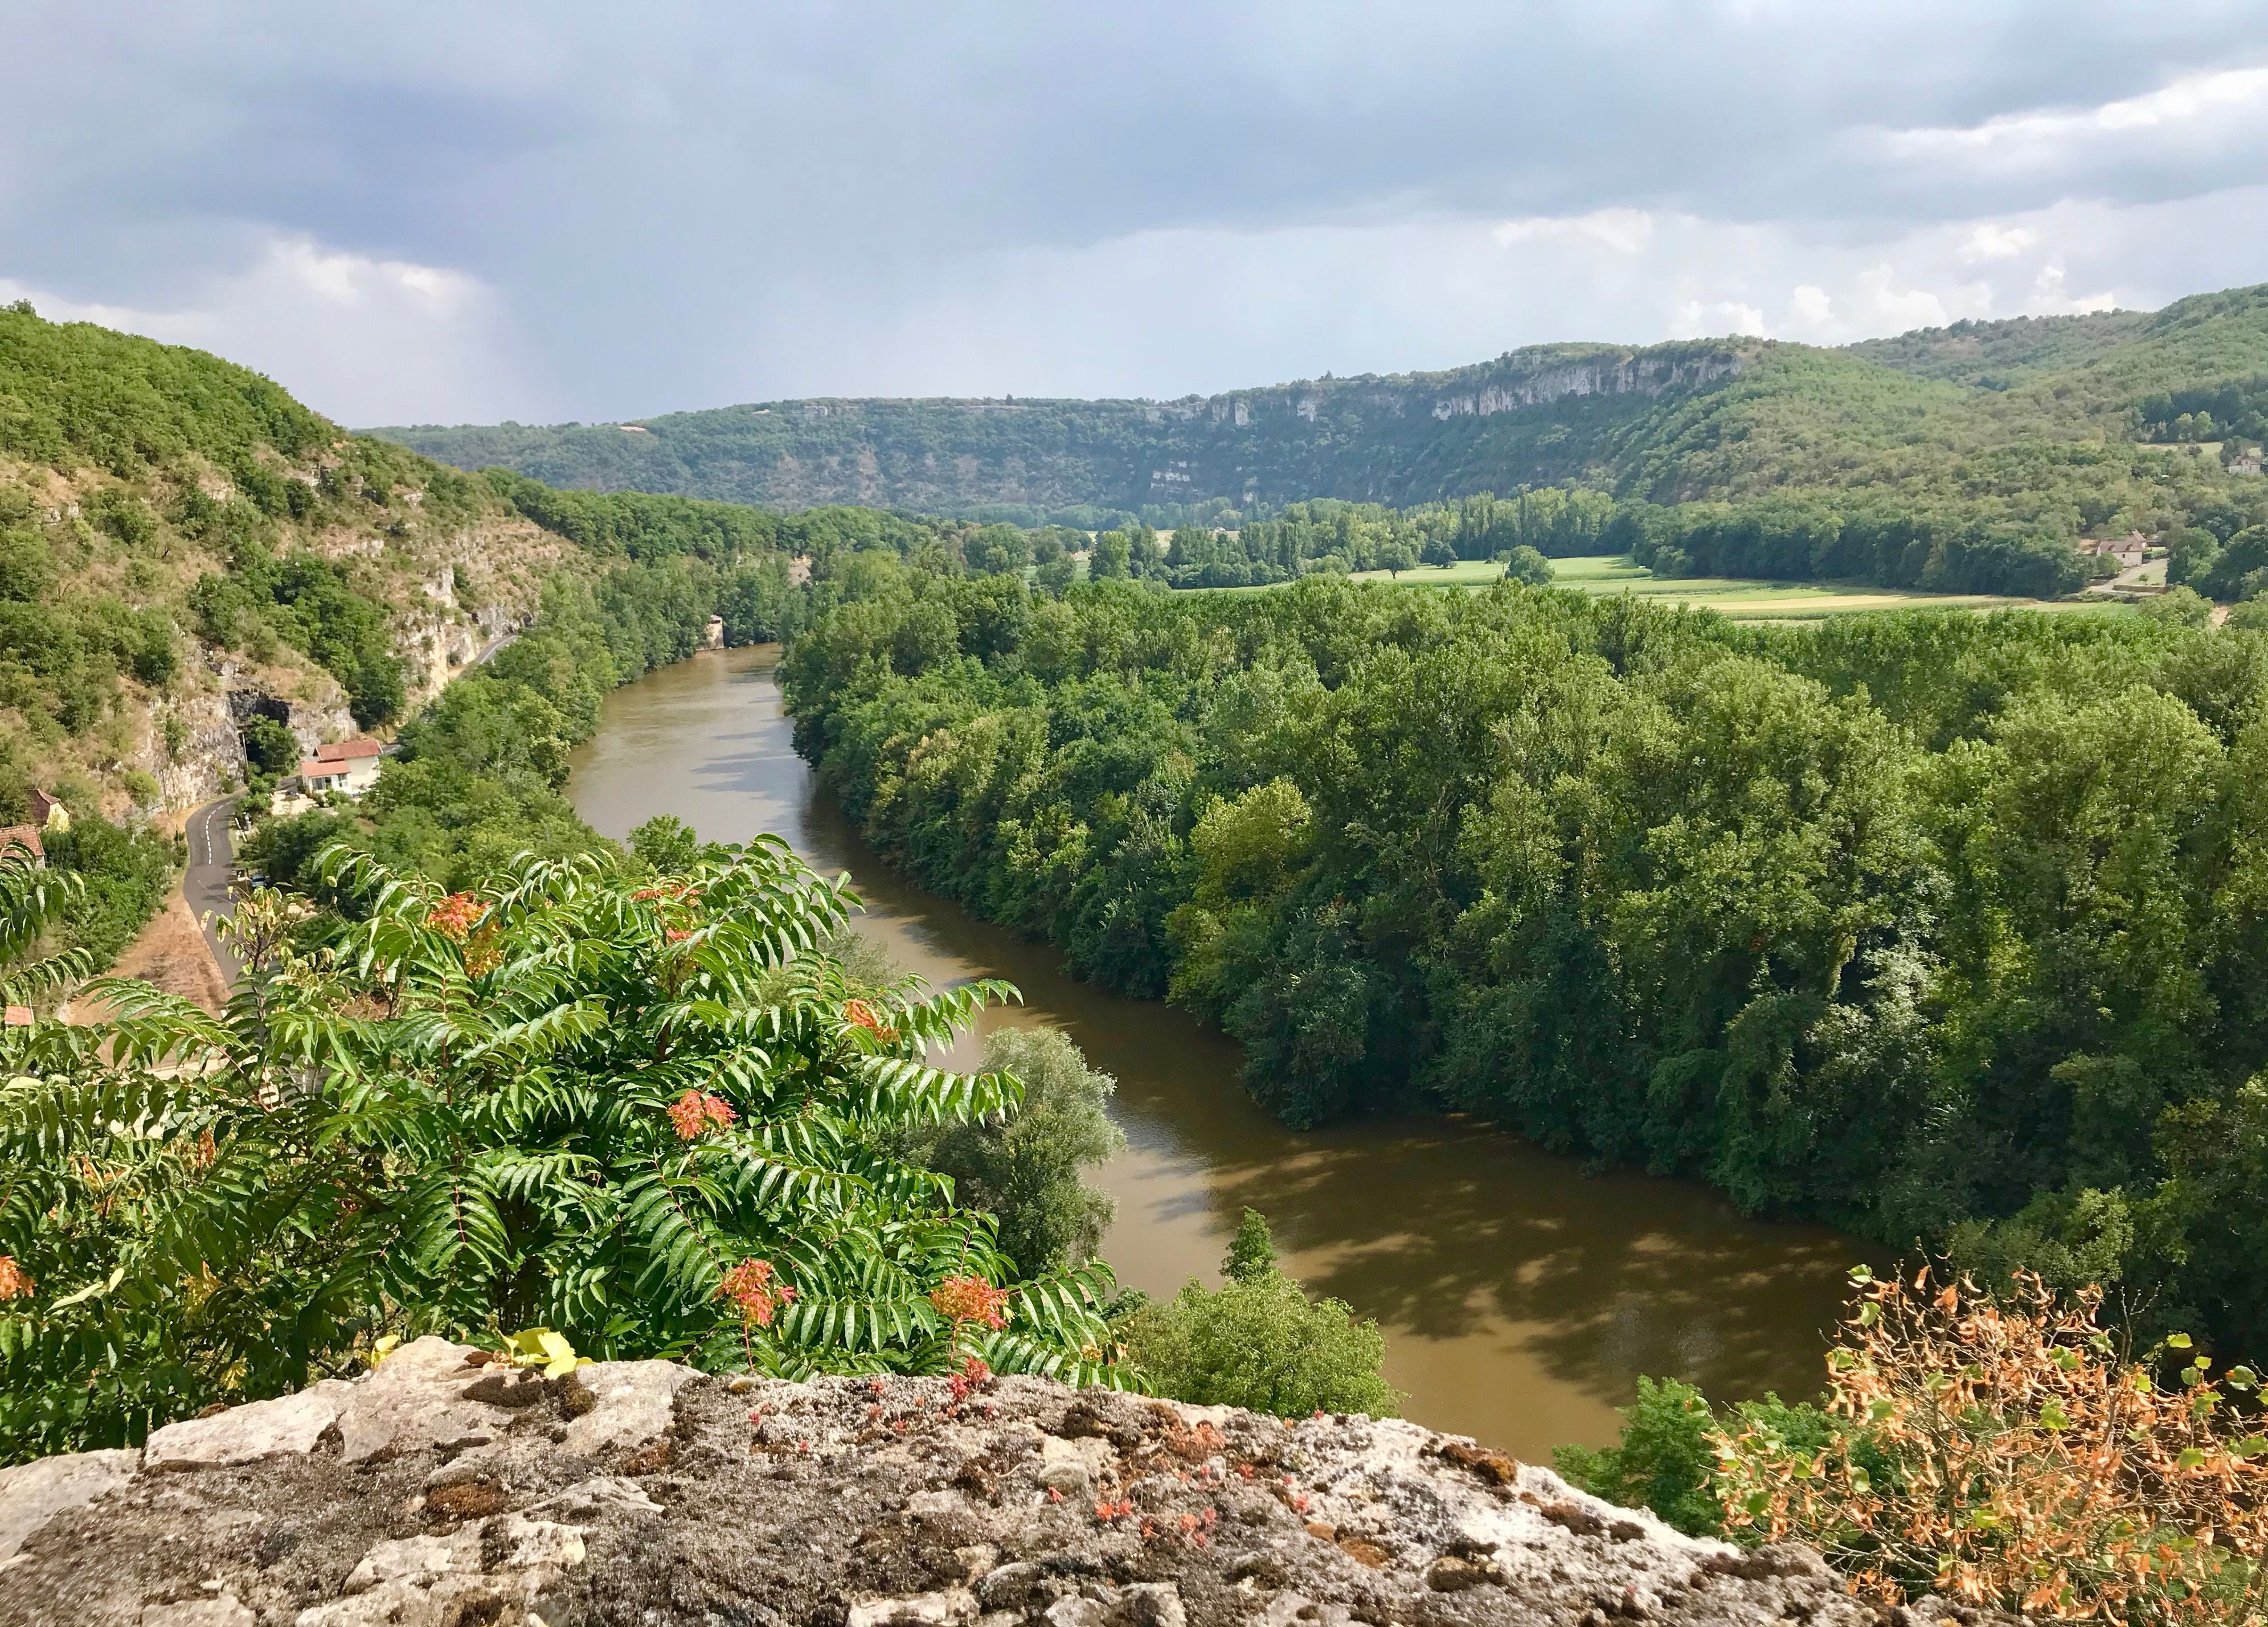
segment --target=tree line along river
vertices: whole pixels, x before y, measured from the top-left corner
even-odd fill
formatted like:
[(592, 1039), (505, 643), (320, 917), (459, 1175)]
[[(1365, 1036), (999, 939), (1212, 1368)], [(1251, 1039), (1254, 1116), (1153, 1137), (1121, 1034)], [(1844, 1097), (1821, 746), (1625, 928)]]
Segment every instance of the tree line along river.
[[(1242, 1093), (1237, 1046), (1176, 1009), (1112, 995), (1065, 975), (1056, 953), (902, 881), (867, 849), (795, 753), (773, 674), (776, 648), (704, 653), (614, 692), (597, 735), (576, 754), (568, 792), (585, 821), (611, 837), (659, 813), (676, 815), (714, 841), (776, 833), (821, 872), (850, 872), (866, 908), (858, 924), (902, 967), (941, 985), (988, 975), (1016, 983), (1026, 1004), (986, 1012), (983, 1025), (1060, 1027), (1119, 1085), (1114, 1109), (1128, 1149), (1094, 1178), (1119, 1204), (1103, 1251), (1124, 1283), (1162, 1297), (1193, 1275), (1212, 1283), (1234, 1222), (1248, 1205), (1269, 1216), (1288, 1271), (1381, 1321), (1388, 1333), (1387, 1373), (1413, 1419), (1543, 1461), (1555, 1443), (1610, 1441), (1637, 1374), (1681, 1376), (1723, 1401), (1777, 1390), (1793, 1399), (1820, 1388), (1824, 1329), (1837, 1314), (1847, 1265), (1874, 1251), (1825, 1227), (1749, 1220), (1702, 1187), (1624, 1172), (1599, 1174), (1462, 1118), (1366, 1119), (1307, 1133), (1285, 1130)], [(954, 1062), (970, 1066), (976, 1047), (967, 1042)]]

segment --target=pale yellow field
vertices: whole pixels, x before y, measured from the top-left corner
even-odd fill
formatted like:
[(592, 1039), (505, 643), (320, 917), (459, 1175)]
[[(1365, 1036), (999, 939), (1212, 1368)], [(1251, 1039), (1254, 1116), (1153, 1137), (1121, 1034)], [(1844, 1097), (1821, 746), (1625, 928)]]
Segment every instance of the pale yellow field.
[[(1555, 559), (1553, 585), (1597, 595), (1623, 594), (1710, 609), (1740, 621), (1815, 621), (1826, 615), (1872, 610), (1918, 607), (2083, 609), (2110, 612), (2122, 607), (1982, 595), (1921, 593), (1862, 586), (1711, 578), (1660, 578), (1623, 555)], [(1354, 579), (1426, 587), (1478, 587), (1499, 578), (1502, 568), (1490, 562), (1462, 562), (1451, 567), (1419, 567), (1390, 578), (1385, 571), (1359, 572)]]

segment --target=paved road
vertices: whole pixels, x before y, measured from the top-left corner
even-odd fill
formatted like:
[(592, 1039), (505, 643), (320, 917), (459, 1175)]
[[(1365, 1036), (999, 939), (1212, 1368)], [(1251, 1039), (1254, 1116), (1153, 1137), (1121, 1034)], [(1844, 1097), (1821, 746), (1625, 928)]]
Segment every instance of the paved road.
[[(184, 825), (189, 851), (183, 882), (184, 898), (202, 925), (207, 941), (227, 984), (232, 988), (241, 970), (241, 961), (213, 930), (212, 922), (232, 915), (234, 901), (231, 889), (235, 868), (229, 822), (239, 798), (232, 796), (207, 803), (192, 813)], [(482, 648), (468, 666), (478, 666), (519, 637), (521, 629), (514, 629), (497, 637)]]
[(213, 929), (212, 921), (230, 915), (234, 902), (229, 890), (234, 866), (229, 822), (238, 799), (230, 796), (207, 804), (189, 814), (185, 828), (189, 850), (182, 889), (187, 903), (203, 926), (205, 937), (226, 983), (232, 988), (241, 969), (241, 962)]
[(512, 643), (520, 636), (520, 629), (513, 629), (491, 640), (480, 650), (467, 665), (468, 668), (477, 666), (486, 661), (501, 649)]

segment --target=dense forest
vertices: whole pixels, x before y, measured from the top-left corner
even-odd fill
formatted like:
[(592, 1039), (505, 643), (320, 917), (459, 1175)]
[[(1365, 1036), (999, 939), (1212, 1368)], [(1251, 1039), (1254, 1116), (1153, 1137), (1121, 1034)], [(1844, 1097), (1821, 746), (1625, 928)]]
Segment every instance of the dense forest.
[(1186, 1004), (1242, 1042), (1251, 1092), (1294, 1124), (1425, 1103), (1486, 1113), (1548, 1146), (1705, 1178), (1754, 1211), (1819, 1216), (1898, 1245), (1916, 1239), (2154, 1295), (2154, 1310), (2255, 1350), (2268, 1346), (2268, 1102), (2257, 1077), (2268, 1052), (2268, 639), (2155, 620), (1918, 612), (1837, 619), (1815, 630), (1742, 629), (1705, 615), (1512, 585), (1436, 596), (1315, 578), (1267, 595), (1165, 595), (1101, 582), (1048, 600), (1011, 578), (939, 575), (861, 554), (814, 589), (819, 613), (783, 666), (801, 747), (876, 847), (925, 885), (1064, 948), (1081, 975), (1123, 991)]
[[(1196, 526), (1233, 531), (1316, 497), (1404, 508), (1543, 487), (1580, 487), (1653, 505), (1778, 501), (1876, 535), (1834, 558), (1850, 576), (1899, 586), (1929, 580), (2010, 593), (2066, 591), (2079, 579), (2069, 544), (2081, 537), (2165, 531), (2177, 518), (2236, 500), (2258, 477), (2228, 475), (2224, 464), (2261, 425), (2254, 395), (2268, 369), (2268, 286), (2192, 297), (2157, 312), (1960, 324), (1834, 350), (1752, 340), (1696, 341), (1638, 349), (1592, 345), (1538, 346), (1449, 372), (1320, 379), (1183, 401), (804, 401), (666, 415), (630, 425), (407, 428), (376, 431), (465, 468), (502, 464), (562, 487), (632, 488), (791, 506), (845, 500), (1096, 530)], [(1719, 523), (1706, 515), (1667, 521), (1668, 530), (1698, 534)], [(1697, 559), (1712, 546), (1699, 535), (1670, 545)]]
[[(1285, 505), (1269, 519), (1247, 520), (1235, 529), (1208, 524), (1183, 525), (1165, 534), (1140, 523), (1098, 534), (1087, 571), (1096, 577), (1130, 576), (1185, 589), (1246, 586), (1288, 582), (1307, 574), (1409, 569), (1475, 560), (1505, 561), (1523, 548), (1544, 557), (1625, 554), (1661, 578), (1718, 577), (1858, 581), (1925, 592), (2059, 598), (2111, 573), (2108, 556), (2077, 553), (2063, 539), (1957, 504), (1934, 505), (1859, 492), (1826, 500), (1786, 497), (1665, 505), (1616, 499), (1585, 488), (1540, 487), (1504, 497), (1490, 493), (1403, 509), (1324, 498)], [(2170, 483), (2151, 515), (2151, 538), (2175, 556), (2172, 580), (2226, 601), (2254, 599), (2262, 585), (2250, 583), (2268, 516), (2268, 481)]]

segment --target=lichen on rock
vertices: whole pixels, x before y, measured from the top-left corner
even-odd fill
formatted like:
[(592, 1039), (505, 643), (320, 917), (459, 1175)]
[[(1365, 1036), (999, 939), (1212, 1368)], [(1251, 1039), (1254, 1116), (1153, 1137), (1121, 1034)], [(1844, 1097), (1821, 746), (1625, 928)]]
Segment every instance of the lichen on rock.
[[(723, 1380), (665, 1363), (599, 1364), (553, 1381), (496, 1367), (483, 1352), (429, 1338), (401, 1349), (369, 1377), (158, 1432), (150, 1454), (91, 1454), (0, 1471), (0, 1621), (11, 1627), (534, 1627), (722, 1622), (813, 1623), (835, 1627), (1182, 1627), (1211, 1623), (1810, 1623), (1818, 1627), (1875, 1627), (1877, 1614), (1848, 1597), (1815, 1557), (1798, 1548), (1740, 1552), (1578, 1493), (1547, 1471), (1404, 1422), (1348, 1417), (1285, 1420), (1016, 1379), (992, 1379), (962, 1395), (940, 1379)], [(1905, 1615), (1918, 1623), (1948, 1613), (1933, 1601)]]

